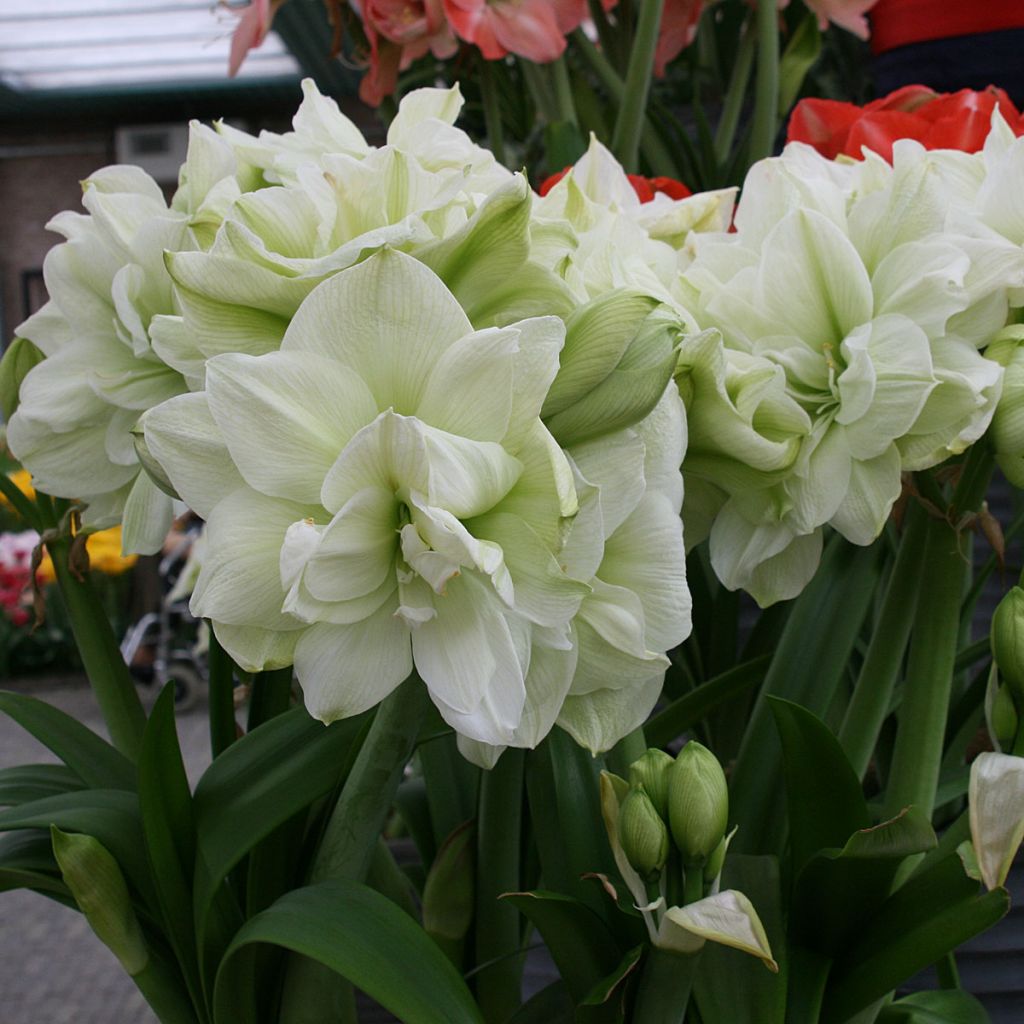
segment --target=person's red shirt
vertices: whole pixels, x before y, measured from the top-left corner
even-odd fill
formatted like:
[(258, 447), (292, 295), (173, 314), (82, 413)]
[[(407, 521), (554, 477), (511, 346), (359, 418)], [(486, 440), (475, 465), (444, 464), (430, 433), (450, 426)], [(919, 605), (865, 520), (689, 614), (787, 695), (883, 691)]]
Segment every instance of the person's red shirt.
[(966, 3), (955, 0), (879, 0), (870, 10), (872, 52), (878, 54), (903, 46), (939, 39), (1024, 27), (1024, 0), (976, 0)]

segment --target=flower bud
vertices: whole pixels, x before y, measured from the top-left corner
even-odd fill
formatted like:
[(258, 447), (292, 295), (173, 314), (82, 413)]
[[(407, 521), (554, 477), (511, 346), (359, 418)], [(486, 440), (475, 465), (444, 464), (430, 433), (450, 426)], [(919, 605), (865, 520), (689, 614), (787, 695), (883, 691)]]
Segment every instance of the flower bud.
[(45, 356), (32, 342), (25, 338), (15, 338), (8, 347), (0, 360), (0, 413), (4, 420), (9, 420), (19, 405), (19, 392), (22, 381), (29, 371), (44, 360)]
[(689, 741), (681, 751), (671, 771), (669, 789), (669, 818), (673, 838), (685, 864), (700, 863), (712, 854), (724, 836), (728, 819), (728, 797), (726, 780), (719, 762), (709, 750), (695, 741)]
[(997, 666), (993, 661), (990, 669), (986, 689), (984, 704), (984, 711), (987, 729), (995, 750), (1000, 751), (1013, 748), (1019, 726), (1019, 716), (1009, 689), (1001, 683)]
[(85, 834), (67, 834), (51, 826), (53, 852), (64, 881), (92, 929), (117, 957), (129, 975), (136, 976), (148, 965), (149, 955), (121, 870), (115, 859), (99, 841)]
[(642, 785), (633, 785), (620, 806), (618, 826), (619, 838), (622, 849), (633, 868), (646, 880), (658, 874), (664, 866), (669, 852), (668, 830)]
[(671, 756), (660, 749), (651, 748), (629, 766), (628, 773), (629, 782), (633, 786), (642, 786), (663, 821), (668, 822), (668, 801), (669, 773), (675, 761)]
[(683, 323), (676, 314), (647, 296), (620, 288), (589, 302), (575, 311), (566, 324), (566, 341), (560, 357), (560, 367), (541, 412), (550, 431), (563, 446), (580, 443), (629, 426), (644, 418), (659, 401), (676, 367), (677, 349), (683, 334)]
[(991, 646), (994, 660), (1002, 679), (1008, 688), (1015, 705), (1020, 706), (1024, 700), (1024, 589), (1016, 585), (1001, 600), (994, 613), (991, 628)]
[(1016, 487), (1024, 487), (1024, 343), (1024, 325), (1017, 324), (1005, 328), (986, 349), (985, 356), (1005, 367), (1001, 393), (988, 430), (997, 462), (1009, 481)]

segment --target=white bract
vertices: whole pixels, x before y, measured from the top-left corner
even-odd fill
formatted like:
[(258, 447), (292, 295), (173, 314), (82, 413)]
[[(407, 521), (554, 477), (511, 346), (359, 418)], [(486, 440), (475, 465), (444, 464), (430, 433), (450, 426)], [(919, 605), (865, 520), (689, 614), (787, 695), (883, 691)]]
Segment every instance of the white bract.
[(430, 270), (411, 258), (386, 249), (312, 291), (290, 324), (279, 351), (260, 356), (225, 354), (208, 361), (206, 393), (177, 397), (146, 415), (146, 443), (189, 506), (207, 519), (208, 548), (192, 600), (194, 613), (210, 618), (224, 647), (248, 670), (294, 664), (311, 714), (327, 722), (374, 706), (416, 668), (443, 716), (462, 737), (492, 745), (521, 744), (525, 716), (540, 714), (536, 691), (551, 705), (546, 732), (574, 675), (576, 656), (569, 625), (589, 587), (565, 574), (557, 558), (577, 502), (569, 463), (538, 417), (556, 368), (565, 328), (557, 317), (532, 318), (501, 329), (475, 331), (454, 297)]
[(971, 765), (969, 792), (969, 812), (972, 843), (976, 861), (983, 881), (989, 890), (1003, 885), (1024, 836), (1024, 758), (1007, 754), (986, 752), (979, 755)]
[(1021, 280), (1021, 262), (1007, 259), (1007, 242), (982, 230), (970, 234), (951, 226), (947, 193), (922, 149), (897, 143), (894, 167), (872, 158), (855, 167), (837, 167), (800, 145), (751, 168), (733, 235), (694, 235), (695, 261), (685, 274), (691, 303), (702, 326), (720, 329), (726, 352), (709, 352), (703, 366), (683, 349), (698, 458), (686, 471), (702, 481), (702, 520), (710, 522), (711, 562), (728, 588), (745, 587), (762, 605), (798, 594), (817, 567), (823, 525), (831, 525), (853, 543), (868, 544), (877, 536), (901, 490), (901, 471), (925, 469), (966, 448), (985, 432), (998, 399), (1003, 369), (977, 352), (1005, 322), (1009, 290)]
[(164, 250), (183, 250), (194, 245), (185, 214), (169, 209), (157, 184), (138, 168), (117, 166), (102, 169), (84, 182), (83, 203), (89, 215), (63, 212), (47, 225), (68, 240), (49, 251), (43, 267), (50, 302), (18, 328), (18, 334), (33, 342), (48, 357), (28, 373), (21, 386), (19, 407), (8, 426), (7, 440), (12, 451), (32, 473), (36, 486), (49, 494), (86, 501), (85, 526), (101, 528), (123, 521), (125, 551), (156, 552), (171, 523), (172, 503), (139, 468), (131, 431), (142, 411), (186, 390), (184, 377), (161, 360), (158, 328), (166, 315), (178, 312), (170, 281), (164, 267)]

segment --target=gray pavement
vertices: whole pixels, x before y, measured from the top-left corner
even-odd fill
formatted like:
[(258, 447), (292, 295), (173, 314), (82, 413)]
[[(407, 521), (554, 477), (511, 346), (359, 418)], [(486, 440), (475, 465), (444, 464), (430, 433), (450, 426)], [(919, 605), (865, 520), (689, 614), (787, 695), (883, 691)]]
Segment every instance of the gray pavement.
[[(0, 1024), (154, 1024), (158, 1021), (116, 959), (93, 933), (81, 915), (38, 894), (26, 891), (0, 892)], [(190, 781), (194, 784), (210, 761), (205, 704), (179, 715), (178, 730)], [(0, 767), (55, 761), (54, 755), (5, 716), (0, 716)], [(35, 694), (71, 714), (105, 736), (101, 717), (87, 686), (47, 685)], [(142, 688), (144, 701), (150, 704), (157, 694)], [(28, 685), (18, 685), (18, 691), (34, 693)]]

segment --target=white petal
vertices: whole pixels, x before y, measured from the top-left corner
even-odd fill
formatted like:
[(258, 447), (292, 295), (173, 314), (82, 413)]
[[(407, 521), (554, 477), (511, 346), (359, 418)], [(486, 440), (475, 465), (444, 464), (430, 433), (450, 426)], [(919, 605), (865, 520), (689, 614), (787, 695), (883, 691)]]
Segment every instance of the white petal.
[(978, 756), (972, 764), (970, 775), (969, 805), (972, 842), (984, 882), (989, 890), (1004, 884), (1011, 865), (1024, 836), (1024, 758), (998, 753), (985, 752)]
[(145, 472), (140, 471), (127, 498), (124, 510), (122, 544), (125, 553), (154, 554), (159, 552), (170, 529), (173, 517), (172, 510), (172, 499), (157, 487)]
[(708, 940), (735, 948), (760, 958), (770, 970), (777, 973), (779, 968), (773, 958), (766, 934), (755, 909), (745, 895), (734, 890), (726, 890), (682, 907), (671, 907), (665, 913), (656, 943), (659, 947), (685, 953), (694, 953)]

